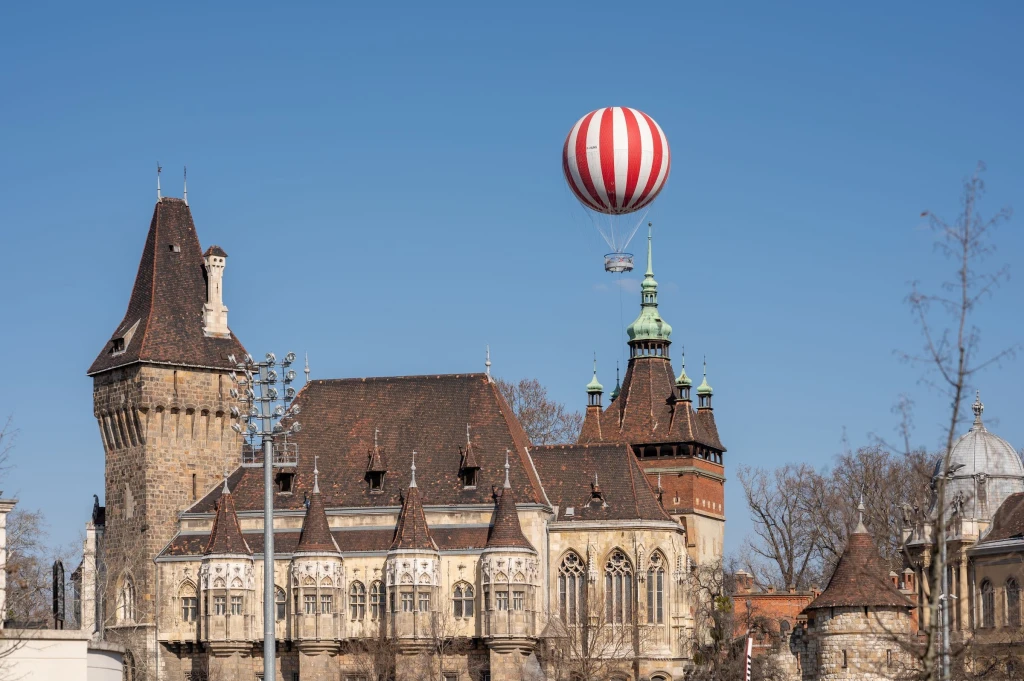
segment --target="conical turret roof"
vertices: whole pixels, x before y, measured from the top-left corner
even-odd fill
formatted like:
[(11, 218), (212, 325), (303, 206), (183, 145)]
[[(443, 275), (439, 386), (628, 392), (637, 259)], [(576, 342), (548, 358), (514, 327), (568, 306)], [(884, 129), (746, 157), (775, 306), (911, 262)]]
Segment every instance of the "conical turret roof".
[(331, 532), (317, 480), (314, 481), (314, 488), (304, 520), (298, 543), (295, 550), (296, 553), (340, 553), (340, 550)]
[(223, 493), (217, 503), (217, 508), (212, 531), (204, 555), (223, 554), (244, 555), (251, 556), (252, 552), (242, 535), (232, 496), (225, 480)]
[(395, 534), (390, 550), (414, 550), (437, 551), (438, 547), (430, 534), (415, 478), (415, 461), (412, 465), (412, 479), (404, 499), (402, 508), (398, 518)]
[(506, 477), (503, 489), (498, 497), (493, 523), (489, 531), (485, 549), (508, 548), (521, 548), (535, 550), (523, 533), (516, 506), (514, 493), (508, 478), (508, 463), (506, 463)]

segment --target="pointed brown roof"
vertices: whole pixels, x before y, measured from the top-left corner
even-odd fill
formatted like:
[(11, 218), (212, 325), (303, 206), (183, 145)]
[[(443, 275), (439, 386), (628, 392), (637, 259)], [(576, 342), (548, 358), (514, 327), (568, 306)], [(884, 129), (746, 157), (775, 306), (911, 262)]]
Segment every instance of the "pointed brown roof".
[(480, 467), (475, 453), (475, 449), (472, 444), (471, 440), (467, 440), (467, 441), (463, 455), (460, 469), (463, 470), (479, 469)]
[(584, 421), (576, 443), (587, 444), (601, 442), (603, 439), (601, 425), (601, 411), (599, 406), (588, 406), (585, 413)]
[(216, 514), (211, 534), (203, 555), (220, 554), (252, 555), (252, 552), (242, 535), (232, 496), (226, 489), (218, 501)]
[(696, 415), (697, 420), (708, 444), (717, 449), (726, 451), (720, 440), (717, 427), (714, 416), (713, 410), (709, 407), (698, 408)]
[(399, 549), (437, 551), (438, 547), (431, 536), (426, 522), (423, 508), (420, 498), (418, 488), (414, 484), (407, 489), (402, 509), (398, 518), (394, 537), (390, 549), (395, 551)]
[(673, 442), (694, 442), (725, 451), (717, 435), (706, 432), (704, 422), (694, 410), (691, 401), (675, 399), (675, 380), (671, 363), (667, 357), (641, 356), (630, 359), (619, 395), (601, 415), (600, 434), (603, 441), (637, 444)]
[(338, 553), (340, 550), (332, 535), (320, 492), (316, 489), (310, 498), (310, 503), (304, 519), (296, 551), (298, 553)]
[(497, 497), (493, 523), (489, 531), (486, 548), (522, 548), (536, 551), (524, 535), (516, 507), (514, 492), (510, 486), (502, 489), (501, 493)]
[[(913, 608), (911, 602), (894, 587), (888, 576), (889, 571), (882, 564), (878, 551), (870, 534), (865, 531), (855, 531), (850, 535), (847, 545), (825, 590), (806, 607), (805, 611), (834, 607), (898, 607)], [(857, 530), (864, 530), (861, 525)]]
[(203, 308), (207, 299), (206, 274), (202, 252), (189, 207), (181, 199), (163, 198), (156, 205), (126, 314), (89, 369), (89, 375), (137, 362), (149, 362), (182, 366), (229, 369), (228, 355), (243, 357), (246, 351), (233, 334), (227, 338), (207, 337), (203, 329)]
[(384, 460), (384, 450), (376, 442), (372, 448), (368, 453), (368, 457), (369, 461), (367, 467), (367, 472), (386, 473), (387, 469)]

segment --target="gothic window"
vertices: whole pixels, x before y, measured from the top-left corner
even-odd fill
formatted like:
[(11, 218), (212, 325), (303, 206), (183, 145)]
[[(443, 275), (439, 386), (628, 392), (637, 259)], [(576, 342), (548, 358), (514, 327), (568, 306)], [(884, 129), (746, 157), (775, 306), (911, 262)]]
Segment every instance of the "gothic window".
[(456, 618), (468, 617), (472, 617), (474, 613), (474, 590), (472, 586), (463, 581), (455, 586), (453, 594), (453, 613)]
[(355, 621), (361, 621), (365, 618), (366, 602), (366, 590), (364, 585), (360, 581), (356, 581), (351, 584), (349, 595), (350, 609), (350, 618)]
[(402, 612), (414, 612), (414, 595), (410, 592), (403, 592), (401, 595)]
[(214, 615), (226, 615), (226, 596), (214, 596)]
[(630, 623), (632, 619), (632, 568), (626, 556), (620, 550), (615, 550), (607, 561), (605, 569), (605, 616), (607, 622), (615, 624)]
[(419, 612), (430, 612), (430, 596), (429, 592), (421, 592), (418, 594), (419, 598)]
[(376, 621), (383, 619), (384, 615), (384, 592), (382, 583), (379, 580), (372, 582), (370, 589), (370, 614), (371, 620)]
[(563, 559), (560, 566), (558, 576), (558, 605), (560, 615), (563, 621), (572, 624), (578, 624), (582, 622), (584, 617), (584, 592), (586, 581), (584, 562), (577, 553), (570, 552)]
[(239, 595), (232, 595), (231, 598), (231, 615), (243, 615), (243, 596)]
[(1020, 627), (1021, 623), (1020, 596), (1020, 589), (1016, 580), (1011, 577), (1006, 581), (1006, 625), (1012, 627)]
[(987, 628), (994, 628), (995, 624), (994, 600), (994, 589), (992, 583), (986, 579), (981, 586), (981, 611), (982, 627)]
[(315, 594), (304, 594), (304, 611), (306, 615), (315, 615), (317, 612), (317, 602)]
[(181, 611), (182, 621), (188, 623), (195, 622), (197, 618), (198, 602), (195, 585), (190, 582), (186, 582), (180, 587), (179, 594), (181, 605)]
[(512, 596), (512, 606), (513, 610), (520, 611), (525, 610), (525, 591), (513, 591)]
[(286, 607), (287, 599), (285, 591), (280, 587), (275, 587), (275, 615), (276, 621), (283, 621), (286, 616)]
[(664, 559), (660, 553), (654, 553), (651, 557), (647, 575), (647, 622), (653, 624), (664, 624), (664, 582), (665, 578)]
[(118, 601), (117, 618), (119, 622), (134, 622), (136, 618), (136, 594), (134, 584), (130, 576), (124, 575), (122, 579), (121, 587), (118, 594)]
[(323, 594), (320, 598), (320, 610), (321, 614), (331, 614), (333, 611), (333, 599), (332, 595), (327, 594)]

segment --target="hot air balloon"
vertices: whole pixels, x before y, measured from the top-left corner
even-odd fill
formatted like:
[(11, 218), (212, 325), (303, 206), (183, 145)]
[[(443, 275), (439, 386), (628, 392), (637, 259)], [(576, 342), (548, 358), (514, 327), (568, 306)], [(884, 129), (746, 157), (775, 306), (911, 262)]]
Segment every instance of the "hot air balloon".
[(633, 270), (633, 256), (625, 250), (645, 217), (647, 208), (663, 188), (670, 170), (670, 151), (666, 137), (656, 122), (648, 115), (638, 110), (624, 107), (606, 107), (589, 113), (577, 121), (569, 133), (563, 149), (563, 171), (570, 190), (583, 206), (612, 252), (605, 255), (605, 270), (611, 272), (624, 272)]

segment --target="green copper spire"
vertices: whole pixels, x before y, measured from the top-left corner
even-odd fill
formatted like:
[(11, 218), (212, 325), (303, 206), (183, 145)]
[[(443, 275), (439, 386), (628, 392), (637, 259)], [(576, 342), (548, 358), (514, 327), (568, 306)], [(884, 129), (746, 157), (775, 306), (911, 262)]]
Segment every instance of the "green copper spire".
[(698, 396), (709, 396), (713, 394), (713, 390), (711, 386), (707, 383), (706, 360), (705, 356), (704, 363), (704, 375), (702, 383), (698, 386), (697, 391)]
[(657, 284), (653, 272), (652, 245), (652, 230), (649, 222), (648, 247), (648, 265), (641, 287), (641, 312), (635, 321), (627, 327), (627, 333), (630, 341), (668, 341), (671, 335), (672, 327), (660, 317), (658, 312), (657, 293)]
[(619, 365), (616, 361), (616, 383), (610, 397), (613, 402), (619, 395), (621, 391), (619, 376)]
[(693, 385), (685, 370), (685, 353), (683, 353), (681, 360), (681, 371), (675, 382), (676, 386), (689, 388)]
[(588, 383), (586, 387), (588, 394), (599, 393), (603, 393), (603, 387), (597, 378), (596, 369), (596, 357), (595, 355), (594, 363), (594, 367), (593, 376), (592, 380)]

